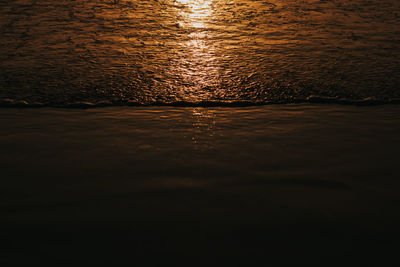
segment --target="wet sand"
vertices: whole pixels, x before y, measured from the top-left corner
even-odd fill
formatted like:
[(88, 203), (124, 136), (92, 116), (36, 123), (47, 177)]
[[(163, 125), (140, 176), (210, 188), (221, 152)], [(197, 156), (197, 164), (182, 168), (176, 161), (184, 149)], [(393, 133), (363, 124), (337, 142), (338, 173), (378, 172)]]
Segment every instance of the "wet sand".
[(81, 264), (110, 265), (126, 264), (144, 266), (207, 266), (211, 265), (234, 266), (271, 266), (303, 264), (325, 266), (389, 266), (398, 263), (400, 228), (398, 167), (400, 162), (400, 105), (361, 107), (338, 105), (305, 105), (294, 104), (239, 108), (117, 107), (86, 109), (56, 109), (46, 108), (30, 109), (0, 108), (0, 165), (1, 169), (0, 200), (0, 263), (29, 265), (50, 263), (56, 266)]

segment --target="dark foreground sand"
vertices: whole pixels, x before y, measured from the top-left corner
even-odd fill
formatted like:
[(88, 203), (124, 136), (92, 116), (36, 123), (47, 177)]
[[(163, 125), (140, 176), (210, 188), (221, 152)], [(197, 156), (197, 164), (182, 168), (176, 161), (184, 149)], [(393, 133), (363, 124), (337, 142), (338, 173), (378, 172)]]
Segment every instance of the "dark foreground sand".
[(239, 108), (210, 108), (124, 107), (89, 109), (0, 109), (0, 165), (1, 169), (0, 192), (0, 262), (1, 266), (45, 264), (75, 266), (79, 264), (147, 266), (273, 266), (302, 264), (324, 266), (390, 266), (400, 263), (400, 182), (398, 173), (400, 161), (400, 106), (361, 107), (330, 105), (277, 105), (261, 107)]

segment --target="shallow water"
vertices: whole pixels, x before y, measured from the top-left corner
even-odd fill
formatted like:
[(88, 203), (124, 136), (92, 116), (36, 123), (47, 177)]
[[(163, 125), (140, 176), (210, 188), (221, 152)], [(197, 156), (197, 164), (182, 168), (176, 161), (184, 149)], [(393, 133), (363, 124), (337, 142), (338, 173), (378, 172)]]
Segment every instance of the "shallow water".
[(400, 97), (400, 2), (396, 0), (319, 1), (315, 0), (298, 1), (202, 0), (167, 0), (135, 1), (131, 0), (75, 1), (18, 0), (12, 1), (0, 1), (0, 99), (2, 104), (39, 104), (63, 106), (73, 103), (84, 102), (108, 104), (151, 104), (157, 103), (213, 101), (219, 103), (246, 100), (250, 102), (287, 102), (306, 99), (311, 96), (359, 101), (366, 98), (387, 101)]
[(400, 105), (362, 107), (335, 105), (272, 105), (260, 107), (234, 108), (116, 107), (85, 109), (0, 109), (0, 130), (0, 200), (0, 261), (4, 266), (50, 263), (63, 266), (86, 264), (108, 265), (123, 264), (151, 266), (205, 266), (211, 261), (220, 266), (301, 266), (395, 266), (398, 261), (398, 248), (400, 215), (398, 209), (400, 203), (398, 174), (400, 142)]

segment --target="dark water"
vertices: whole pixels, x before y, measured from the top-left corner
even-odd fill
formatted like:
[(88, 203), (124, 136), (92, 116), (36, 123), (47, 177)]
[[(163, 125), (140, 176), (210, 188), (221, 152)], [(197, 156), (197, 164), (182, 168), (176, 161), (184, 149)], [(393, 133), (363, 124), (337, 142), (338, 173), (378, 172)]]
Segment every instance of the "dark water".
[(239, 108), (219, 107), (214, 108), (160, 107), (116, 107), (85, 109), (40, 108), (36, 109), (0, 109), (0, 158), (0, 266), (243, 266), (377, 266), (399, 266), (400, 214), (399, 176), (400, 156), (400, 105), (387, 105), (364, 108), (340, 105), (289, 104)]
[(85, 102), (99, 105), (124, 104), (150, 104), (187, 103), (221, 104), (242, 102), (251, 103), (307, 101), (332, 101), (356, 103), (366, 101), (398, 102), (400, 95), (400, 2), (396, 0), (331, 0), (289, 0), (285, 1), (217, 0), (118, 0), (88, 1), (20, 0), (10, 1), (0, 0), (0, 102), (4, 105), (42, 105), (62, 106)]

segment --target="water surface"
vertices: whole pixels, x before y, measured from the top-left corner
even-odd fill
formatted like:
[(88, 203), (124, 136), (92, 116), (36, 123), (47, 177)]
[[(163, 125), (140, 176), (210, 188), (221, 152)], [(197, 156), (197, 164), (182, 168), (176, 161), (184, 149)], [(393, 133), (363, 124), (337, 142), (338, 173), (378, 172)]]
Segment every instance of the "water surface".
[(316, 0), (261, 1), (243, 0), (119, 0), (87, 1), (19, 0), (15, 1), (0, 1), (0, 97), (3, 103), (33, 103), (38, 102), (49, 105), (66, 105), (79, 102), (114, 104), (136, 103), (140, 104), (213, 101), (218, 103), (239, 101), (262, 102), (287, 102), (319, 97), (360, 101), (366, 98), (389, 101), (400, 97), (400, 2), (396, 0), (353, 0), (320, 1)]
[(0, 131), (0, 200), (0, 264), (27, 266), (46, 263), (61, 265), (119, 265), (174, 266), (208, 266), (211, 260), (219, 266), (343, 266), (394, 266), (398, 261), (400, 182), (398, 175), (400, 140), (400, 105), (388, 105), (363, 108), (354, 106), (289, 104), (239, 108), (135, 107), (116, 107), (85, 109), (42, 108), (38, 109), (0, 109)]

